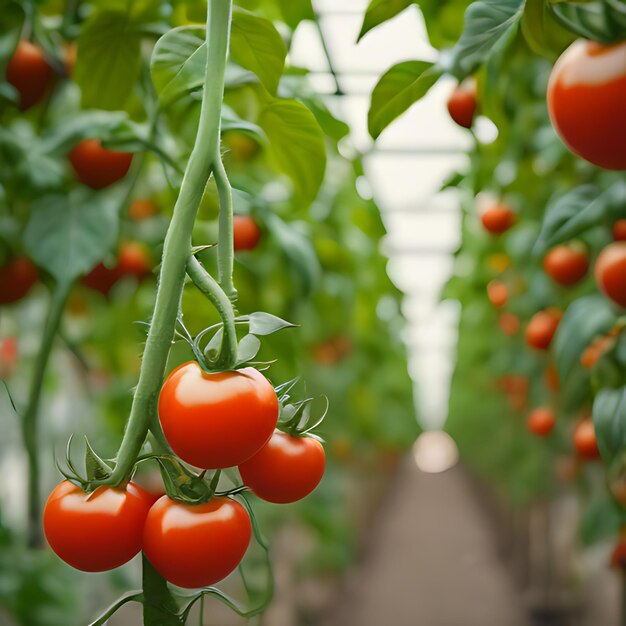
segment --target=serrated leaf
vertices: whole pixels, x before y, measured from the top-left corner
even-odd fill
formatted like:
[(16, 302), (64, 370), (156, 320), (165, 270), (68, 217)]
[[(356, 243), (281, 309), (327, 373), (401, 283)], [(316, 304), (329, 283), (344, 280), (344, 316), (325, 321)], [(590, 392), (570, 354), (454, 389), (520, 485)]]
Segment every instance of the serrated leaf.
[(314, 200), (322, 183), (326, 166), (326, 156), (323, 133), (313, 114), (302, 104), (294, 100), (275, 99), (268, 102), (261, 112), (257, 122), (267, 135), (269, 141), (268, 154), (276, 166), (290, 178), (296, 191), (304, 204), (308, 204)]
[(24, 242), (29, 255), (39, 267), (43, 267), (59, 282), (70, 282), (78, 277), (87, 273), (109, 252), (117, 240), (119, 221), (119, 199), (111, 193), (93, 192), (82, 187), (65, 195), (51, 195), (43, 196), (33, 203), (31, 215), (24, 234)]
[(614, 325), (617, 317), (606, 299), (599, 295), (590, 295), (575, 301), (569, 306), (559, 324), (554, 341), (556, 363), (560, 379), (565, 381), (574, 367), (579, 363), (581, 354), (594, 338), (609, 331)]
[(265, 19), (243, 9), (235, 7), (233, 11), (231, 31), (230, 50), (233, 60), (256, 75), (271, 94), (275, 95), (283, 70), (287, 49), (280, 35), (270, 20)]
[(593, 419), (595, 432), (598, 445), (603, 461), (610, 466), (616, 457), (626, 449), (626, 386), (616, 389), (605, 388), (599, 391), (594, 399), (593, 410)]
[(259, 350), (260, 350), (261, 344), (260, 340), (253, 334), (249, 334), (244, 336), (238, 344), (237, 357), (237, 365), (241, 365), (250, 361), (257, 355)]
[(512, 38), (523, 15), (525, 0), (482, 0), (473, 3), (469, 6), (465, 14), (463, 32), (459, 40), (452, 50), (450, 58), (446, 60), (446, 68), (461, 81), (471, 74), (490, 57), (491, 51), (499, 45), (506, 45)]
[(269, 335), (283, 329), (297, 326), (270, 313), (262, 312), (254, 312), (247, 316), (246, 316), (249, 323), (249, 332), (254, 335), (264, 336)]
[(135, 84), (138, 80), (141, 66), (141, 32), (137, 23), (133, 22), (126, 12), (105, 10), (95, 12), (82, 24), (78, 42), (77, 60), (73, 77), (81, 89), (81, 99), (83, 107), (94, 107), (113, 110), (123, 108)]
[(376, 139), (387, 126), (427, 93), (430, 89), (441, 76), (442, 72), (430, 62), (424, 61), (406, 61), (393, 66), (382, 76), (372, 92), (370, 107), (368, 113), (368, 129), (371, 136)]
[(411, 5), (418, 4), (416, 0), (371, 0), (366, 10), (358, 37), (357, 42), (368, 32), (377, 26), (399, 14)]
[(157, 41), (152, 54), (150, 66), (152, 81), (159, 98), (164, 106), (168, 106), (183, 96), (203, 86), (205, 77), (207, 57), (205, 39), (207, 30), (203, 27), (181, 27), (170, 30)]

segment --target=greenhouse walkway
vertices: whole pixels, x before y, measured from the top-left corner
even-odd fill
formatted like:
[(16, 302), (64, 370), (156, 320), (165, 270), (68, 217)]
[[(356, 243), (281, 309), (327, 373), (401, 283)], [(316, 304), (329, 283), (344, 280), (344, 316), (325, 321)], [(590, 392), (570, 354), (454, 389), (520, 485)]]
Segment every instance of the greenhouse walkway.
[(440, 474), (427, 474), (420, 471), (410, 459), (406, 460), (380, 512), (362, 560), (348, 580), (344, 599), (323, 626), (526, 626), (521, 598), (516, 590), (510, 573), (497, 555), (491, 520), (479, 502), (467, 476), (459, 466)]

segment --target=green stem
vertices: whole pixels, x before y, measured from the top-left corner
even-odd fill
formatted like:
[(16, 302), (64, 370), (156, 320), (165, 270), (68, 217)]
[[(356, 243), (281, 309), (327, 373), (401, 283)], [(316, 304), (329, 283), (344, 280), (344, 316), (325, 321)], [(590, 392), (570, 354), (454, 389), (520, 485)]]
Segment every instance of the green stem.
[(182, 294), (187, 262), (191, 254), (191, 235), (198, 208), (213, 166), (215, 157), (219, 154), (220, 120), (232, 6), (232, 0), (210, 0), (208, 9), (207, 30), (207, 61), (205, 83), (199, 125), (195, 142), (183, 179), (171, 222), (165, 239), (153, 318), (147, 338), (138, 381), (126, 430), (118, 452), (117, 463), (111, 475), (105, 482), (114, 485), (126, 482), (132, 472), (134, 464), (147, 435), (151, 417), (156, 411), (159, 390), (162, 382), (173, 337)]
[(231, 369), (235, 366), (237, 354), (237, 340), (234, 310), (226, 294), (212, 276), (204, 269), (195, 256), (191, 255), (188, 260), (187, 267), (187, 273), (198, 289), (210, 300), (217, 310), (223, 322), (224, 333), (219, 356), (215, 364), (216, 368), (226, 370)]
[(38, 428), (38, 412), (45, 373), (54, 341), (71, 288), (71, 282), (57, 283), (51, 298), (38, 354), (36, 360), (29, 390), (28, 403), (22, 418), (22, 436), (28, 464), (28, 545), (35, 548), (41, 544), (39, 481)]
[(218, 247), (218, 269), (219, 283), (232, 303), (237, 299), (237, 293), (233, 283), (234, 250), (233, 229), (233, 209), (232, 190), (221, 157), (217, 153), (214, 168), (214, 176), (219, 198), (219, 224)]

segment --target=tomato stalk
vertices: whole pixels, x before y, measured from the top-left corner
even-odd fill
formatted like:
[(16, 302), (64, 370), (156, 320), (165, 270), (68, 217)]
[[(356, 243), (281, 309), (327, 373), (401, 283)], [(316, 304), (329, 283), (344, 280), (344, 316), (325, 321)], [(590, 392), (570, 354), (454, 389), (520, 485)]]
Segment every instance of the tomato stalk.
[(37, 418), (44, 377), (54, 341), (70, 291), (72, 285), (70, 281), (57, 283), (52, 294), (40, 344), (29, 389), (28, 402), (22, 418), (22, 437), (27, 456), (28, 470), (28, 544), (32, 547), (40, 546), (42, 538), (41, 534), (40, 513), (38, 435), (38, 422)]
[[(221, 112), (232, 8), (232, 0), (209, 0), (207, 21), (207, 62), (199, 125), (194, 145), (183, 178), (179, 194), (165, 239), (153, 318), (148, 333), (138, 381), (125, 433), (119, 449), (115, 468), (104, 484), (117, 485), (126, 482), (132, 473), (135, 462), (148, 433), (151, 417), (156, 414), (158, 398), (176, 325), (182, 294), (187, 264), (192, 254), (192, 231), (200, 202), (211, 173), (220, 170), (219, 146)], [(232, 275), (228, 274), (227, 261), (232, 267), (232, 258), (229, 262), (228, 245), (222, 248), (222, 267), (228, 276), (222, 276), (226, 285), (232, 284)], [(229, 218), (221, 215), (220, 220), (228, 228)], [(225, 183), (219, 172), (221, 188)], [(220, 242), (227, 235), (220, 233)]]

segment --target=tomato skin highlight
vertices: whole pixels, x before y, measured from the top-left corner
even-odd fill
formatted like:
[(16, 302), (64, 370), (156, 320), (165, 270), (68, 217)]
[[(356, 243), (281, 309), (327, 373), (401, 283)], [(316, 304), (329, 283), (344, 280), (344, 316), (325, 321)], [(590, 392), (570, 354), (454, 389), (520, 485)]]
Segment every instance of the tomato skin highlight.
[(300, 500), (312, 492), (322, 479), (325, 468), (325, 452), (321, 443), (310, 437), (295, 437), (276, 430), (268, 443), (253, 457), (238, 467), (244, 483), (260, 498), (271, 503), (290, 503)]
[(552, 309), (537, 312), (531, 319), (526, 329), (526, 340), (528, 345), (539, 350), (545, 350), (549, 349), (552, 339), (556, 331), (562, 315), (560, 311)]
[(9, 260), (4, 266), (0, 267), (0, 304), (10, 304), (18, 301), (25, 297), (37, 281), (38, 277), (38, 273), (34, 264), (26, 257), (22, 256)]
[(261, 237), (261, 232), (255, 221), (250, 216), (236, 215), (233, 218), (234, 251), (249, 251), (255, 249)]
[(516, 221), (516, 215), (505, 203), (498, 203), (486, 209), (481, 216), (481, 220), (484, 227), (488, 232), (494, 235), (501, 235), (512, 227)]
[(529, 414), (527, 422), (527, 427), (532, 434), (542, 437), (548, 436), (552, 431), (556, 422), (556, 417), (552, 409), (545, 407), (541, 407), (536, 409), (535, 409)]
[(173, 370), (163, 385), (158, 404), (159, 418), (165, 435), (172, 448), (181, 459), (194, 466), (206, 469), (216, 469), (236, 466), (247, 460), (259, 451), (272, 435), (278, 419), (278, 401), (271, 383), (257, 370), (250, 367), (239, 370), (208, 374), (203, 371), (197, 362), (190, 361)]
[(560, 57), (553, 68), (548, 85), (547, 98), (548, 110), (553, 126), (562, 140), (573, 153), (602, 168), (613, 170), (626, 169), (626, 126), (623, 115), (626, 108), (626, 42), (605, 46), (595, 42), (577, 40)]
[(94, 189), (102, 189), (122, 179), (127, 173), (131, 165), (133, 154), (129, 152), (122, 152), (110, 150), (103, 147), (100, 140), (95, 138), (81, 140), (70, 152), (68, 157), (79, 180), (84, 184)]
[(249, 516), (244, 507), (234, 500), (222, 497), (214, 498), (204, 504), (190, 505), (175, 501), (164, 495), (152, 506), (146, 520), (143, 536), (143, 547), (145, 555), (158, 572), (171, 583), (183, 588), (197, 588), (212, 585), (226, 577), (240, 564), (250, 543), (252, 529)]
[(454, 89), (447, 102), (448, 112), (455, 123), (464, 128), (469, 129), (472, 127), (477, 107), (477, 102), (475, 84), (472, 80), (472, 86), (459, 85)]
[(586, 275), (589, 268), (589, 258), (587, 252), (582, 246), (568, 245), (559, 245), (552, 249), (546, 256), (544, 260), (544, 268), (547, 274), (556, 282), (564, 286), (571, 286), (579, 282)]
[(594, 272), (597, 287), (605, 295), (613, 301), (623, 307), (626, 307), (626, 241), (619, 241), (607, 245), (601, 252), (597, 259)]
[(588, 418), (579, 422), (576, 427), (574, 433), (574, 442), (575, 448), (579, 456), (588, 460), (594, 460), (600, 458), (600, 454), (597, 443), (594, 426), (592, 419)]
[(128, 483), (125, 490), (103, 486), (88, 495), (79, 487), (68, 481), (62, 481), (50, 494), (43, 512), (43, 527), (46, 538), (51, 548), (61, 559), (78, 570), (89, 572), (99, 572), (114, 569), (129, 561), (141, 550), (144, 524), (153, 500), (152, 496), (133, 483)]
[(46, 93), (54, 78), (54, 72), (51, 66), (47, 63), (42, 48), (26, 40), (21, 40), (6, 67), (6, 79), (18, 92), (20, 96), (19, 110), (25, 111), (39, 102)]

